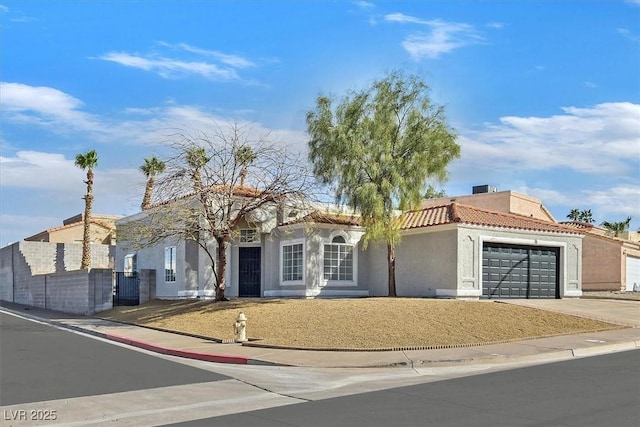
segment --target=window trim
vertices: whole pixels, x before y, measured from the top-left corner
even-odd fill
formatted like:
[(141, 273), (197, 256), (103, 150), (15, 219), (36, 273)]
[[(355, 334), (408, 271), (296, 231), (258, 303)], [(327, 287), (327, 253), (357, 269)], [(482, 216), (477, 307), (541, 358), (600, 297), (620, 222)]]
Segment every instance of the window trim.
[[(353, 244), (347, 233), (342, 230), (331, 232), (327, 239), (323, 239), (320, 246), (321, 248), (322, 267), (320, 272), (321, 286), (358, 286), (357, 276), (358, 278), (358, 251), (357, 244)], [(325, 245), (337, 245), (348, 246), (352, 248), (352, 280), (334, 280), (326, 279), (324, 273), (326, 256), (325, 251)], [(338, 236), (343, 237), (346, 243), (333, 243), (333, 239)]]
[[(134, 277), (137, 272), (137, 254), (135, 253), (129, 253), (124, 256), (123, 261), (123, 272), (125, 277)], [(127, 260), (131, 260), (130, 264), (131, 264), (130, 268), (128, 268), (127, 264), (128, 264)]]
[[(177, 256), (177, 251), (176, 246), (168, 246), (164, 248), (164, 283), (176, 283), (177, 268), (177, 264), (176, 260)], [(171, 269), (167, 269), (167, 260), (168, 262), (167, 255), (168, 253), (174, 255), (168, 259), (169, 261)], [(169, 276), (168, 271), (173, 271), (172, 277)]]
[[(293, 240), (282, 241), (280, 244), (279, 276), (279, 282), (281, 286), (288, 286), (303, 285), (305, 284), (306, 266), (306, 248), (305, 239), (297, 239)], [(302, 279), (298, 280), (284, 280), (284, 247), (297, 245), (302, 244)]]
[[(255, 228), (240, 228), (237, 241), (239, 246), (257, 246), (261, 245), (262, 241), (262, 237), (259, 229)], [(255, 234), (253, 240), (243, 240), (243, 236), (243, 232), (247, 232), (252, 230)]]

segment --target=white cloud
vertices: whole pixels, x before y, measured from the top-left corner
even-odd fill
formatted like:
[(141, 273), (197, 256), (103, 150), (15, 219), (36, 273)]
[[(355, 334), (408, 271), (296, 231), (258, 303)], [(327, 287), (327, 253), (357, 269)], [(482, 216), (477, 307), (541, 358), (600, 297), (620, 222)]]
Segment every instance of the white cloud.
[(562, 192), (553, 189), (524, 187), (516, 189), (521, 192), (539, 198), (547, 206), (556, 205), (565, 209), (559, 211), (567, 214), (557, 214), (555, 220), (560, 221), (567, 221), (566, 215), (573, 209), (590, 209), (593, 214), (595, 223), (599, 224), (604, 221), (620, 221), (631, 215), (635, 221), (640, 220), (640, 185), (626, 184), (622, 184), (601, 190), (585, 189), (567, 192)]
[(640, 37), (629, 30), (625, 28), (618, 28), (617, 31), (618, 33), (629, 40), (633, 41), (634, 42), (638, 42), (640, 41)]
[(247, 83), (252, 83), (243, 79), (238, 73), (239, 70), (255, 67), (255, 62), (240, 55), (226, 53), (215, 50), (205, 49), (185, 43), (172, 44), (160, 41), (155, 44), (164, 50), (170, 51), (171, 55), (163, 55), (156, 52), (148, 54), (142, 54), (114, 51), (101, 55), (97, 59), (113, 62), (125, 66), (155, 73), (164, 78), (181, 78), (193, 75), (197, 75), (215, 81), (241, 81)]
[(419, 18), (407, 15), (400, 13), (393, 13), (385, 16), (385, 20), (390, 22), (405, 23), (412, 23), (428, 25), (430, 21), (426, 21)]
[(374, 7), (376, 6), (372, 3), (367, 1), (361, 0), (359, 1), (354, 1), (353, 3), (359, 7), (365, 9), (369, 9)]
[(129, 67), (141, 69), (147, 71), (154, 72), (164, 78), (176, 78), (194, 74), (210, 79), (226, 81), (231, 80), (239, 80), (239, 77), (235, 70), (228, 68), (222, 68), (214, 64), (203, 62), (191, 62), (162, 57), (144, 57), (122, 52), (111, 52), (99, 57), (101, 59), (117, 63)]
[(501, 22), (497, 22), (493, 21), (495, 22), (490, 22), (486, 24), (487, 27), (495, 29), (501, 29), (505, 27), (506, 25), (505, 23)]
[(501, 118), (498, 124), (485, 124), (480, 131), (462, 131), (460, 138), (462, 149), (462, 158), (454, 164), (457, 171), (462, 174), (467, 174), (471, 171), (476, 174), (497, 169), (507, 169), (523, 171), (544, 170), (555, 168), (563, 168), (581, 173), (600, 175), (628, 173), (639, 168), (640, 148), (640, 105), (627, 102), (603, 103), (589, 108), (563, 107), (564, 114), (547, 117), (524, 117), (510, 116)]
[[(163, 106), (151, 108), (126, 108), (115, 116), (102, 116), (90, 114), (81, 110), (84, 105), (82, 101), (57, 89), (46, 87), (37, 87), (16, 83), (0, 83), (1, 96), (0, 103), (3, 113), (3, 125), (30, 126), (40, 126), (51, 132), (65, 135), (72, 134), (82, 140), (89, 140), (101, 143), (128, 144), (153, 146), (165, 143), (176, 129), (205, 131), (212, 132), (217, 125), (225, 126), (236, 121), (245, 124), (252, 123), (257, 132), (287, 135), (286, 140), (281, 143), (298, 145), (304, 138), (304, 134), (285, 130), (269, 129), (246, 118), (248, 111), (220, 113), (214, 113), (197, 106), (181, 105), (170, 102)], [(2, 146), (10, 150), (11, 143), (2, 139)], [(28, 151), (24, 151), (22, 156), (30, 156)], [(23, 161), (21, 157), (13, 161)]]
[(194, 53), (199, 55), (212, 57), (227, 65), (236, 68), (244, 68), (255, 67), (256, 65), (253, 61), (238, 55), (224, 53), (218, 51), (199, 48), (185, 43), (173, 44), (162, 42), (158, 42), (159, 45), (164, 47), (182, 50), (187, 52)]
[(6, 119), (56, 128), (62, 123), (66, 127), (77, 129), (99, 131), (100, 127), (96, 121), (96, 118), (79, 110), (83, 103), (76, 98), (54, 88), (30, 86), (18, 83), (0, 82), (0, 91), (2, 95), (0, 99), (0, 106)]
[(583, 83), (586, 87), (591, 88), (596, 88), (599, 86), (595, 83), (590, 81), (586, 81)]
[(74, 165), (74, 160), (67, 159), (61, 154), (32, 151), (19, 151), (12, 157), (0, 156), (1, 175), (2, 179), (0, 186), (5, 187), (15, 187), (35, 189), (45, 189), (54, 192), (63, 192), (71, 187), (82, 187), (83, 172)]
[(442, 54), (449, 53), (454, 50), (468, 45), (480, 43), (484, 40), (477, 32), (473, 26), (465, 23), (447, 22), (440, 20), (427, 20), (400, 13), (393, 13), (385, 16), (386, 22), (391, 22), (405, 24), (415, 24), (428, 27), (429, 32), (418, 32), (408, 35), (402, 43), (403, 48), (409, 53), (414, 60), (419, 60), (425, 57), (436, 59)]

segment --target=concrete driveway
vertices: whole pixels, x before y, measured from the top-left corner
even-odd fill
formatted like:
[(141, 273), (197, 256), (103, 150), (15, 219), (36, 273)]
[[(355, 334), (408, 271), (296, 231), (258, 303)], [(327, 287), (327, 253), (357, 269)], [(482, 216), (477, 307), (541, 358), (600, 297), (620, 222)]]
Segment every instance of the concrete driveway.
[(527, 300), (512, 299), (514, 300), (500, 300), (502, 302), (541, 309), (574, 315), (632, 327), (640, 327), (640, 301), (636, 301), (597, 299), (568, 299), (546, 300), (537, 300), (533, 299)]

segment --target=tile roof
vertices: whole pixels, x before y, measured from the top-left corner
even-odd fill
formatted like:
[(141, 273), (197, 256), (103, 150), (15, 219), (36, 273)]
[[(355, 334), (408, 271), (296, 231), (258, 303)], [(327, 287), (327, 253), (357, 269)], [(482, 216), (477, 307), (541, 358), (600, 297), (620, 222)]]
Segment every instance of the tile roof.
[[(266, 191), (251, 187), (238, 185), (233, 188), (231, 195), (235, 197), (257, 198), (260, 197), (271, 197), (275, 200), (277, 195), (275, 194), (271, 195)], [(160, 201), (152, 204), (148, 209), (170, 204), (175, 201), (187, 199), (194, 196), (195, 192), (193, 191), (169, 200)], [(220, 194), (229, 192), (229, 186), (225, 185), (212, 185), (207, 188), (211, 193), (216, 193)]]
[[(84, 221), (79, 221), (77, 222), (71, 223), (64, 225), (51, 228), (35, 234), (24, 239), (28, 241), (28, 240), (36, 238), (42, 235), (48, 234), (62, 230), (80, 226), (84, 226)], [(94, 224), (109, 230), (115, 230), (115, 227), (98, 220), (92, 219), (91, 218), (90, 223)]]
[(406, 212), (399, 219), (401, 223), (400, 227), (405, 230), (446, 224), (459, 223), (525, 230), (577, 234), (584, 234), (584, 232), (574, 228), (551, 222), (519, 215), (488, 210), (453, 202), (448, 204), (419, 210)]
[(308, 222), (312, 223), (335, 224), (340, 225), (361, 226), (361, 219), (359, 216), (326, 212), (315, 211), (298, 219), (282, 224), (280, 225), (288, 225), (298, 223), (303, 223)]
[(562, 221), (564, 222), (560, 222), (560, 224), (570, 227), (582, 230), (589, 231), (593, 229), (594, 225), (590, 223), (578, 221)]

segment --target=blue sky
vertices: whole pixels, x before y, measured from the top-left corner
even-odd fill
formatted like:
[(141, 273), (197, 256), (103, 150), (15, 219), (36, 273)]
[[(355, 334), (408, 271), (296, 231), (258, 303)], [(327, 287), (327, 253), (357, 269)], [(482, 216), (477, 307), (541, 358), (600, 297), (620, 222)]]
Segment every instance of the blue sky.
[(469, 194), (472, 186), (486, 184), (539, 197), (559, 221), (573, 208), (592, 210), (596, 223), (633, 218), (632, 229), (640, 228), (640, 1), (263, 1), (0, 1), (0, 247), (62, 223), (63, 219), (83, 211), (84, 173), (74, 165), (75, 155), (94, 148), (100, 156), (95, 179), (95, 213), (125, 215), (138, 212), (145, 181), (138, 169), (146, 156), (162, 154), (171, 128), (207, 130), (213, 122), (251, 123), (254, 132), (264, 133), (293, 150), (306, 150), (305, 115), (320, 93), (341, 97), (349, 89), (362, 89), (393, 68), (419, 74), (430, 85), (433, 101), (446, 107), (448, 120), (458, 133), (463, 155), (450, 165), (445, 191), (451, 196)]

